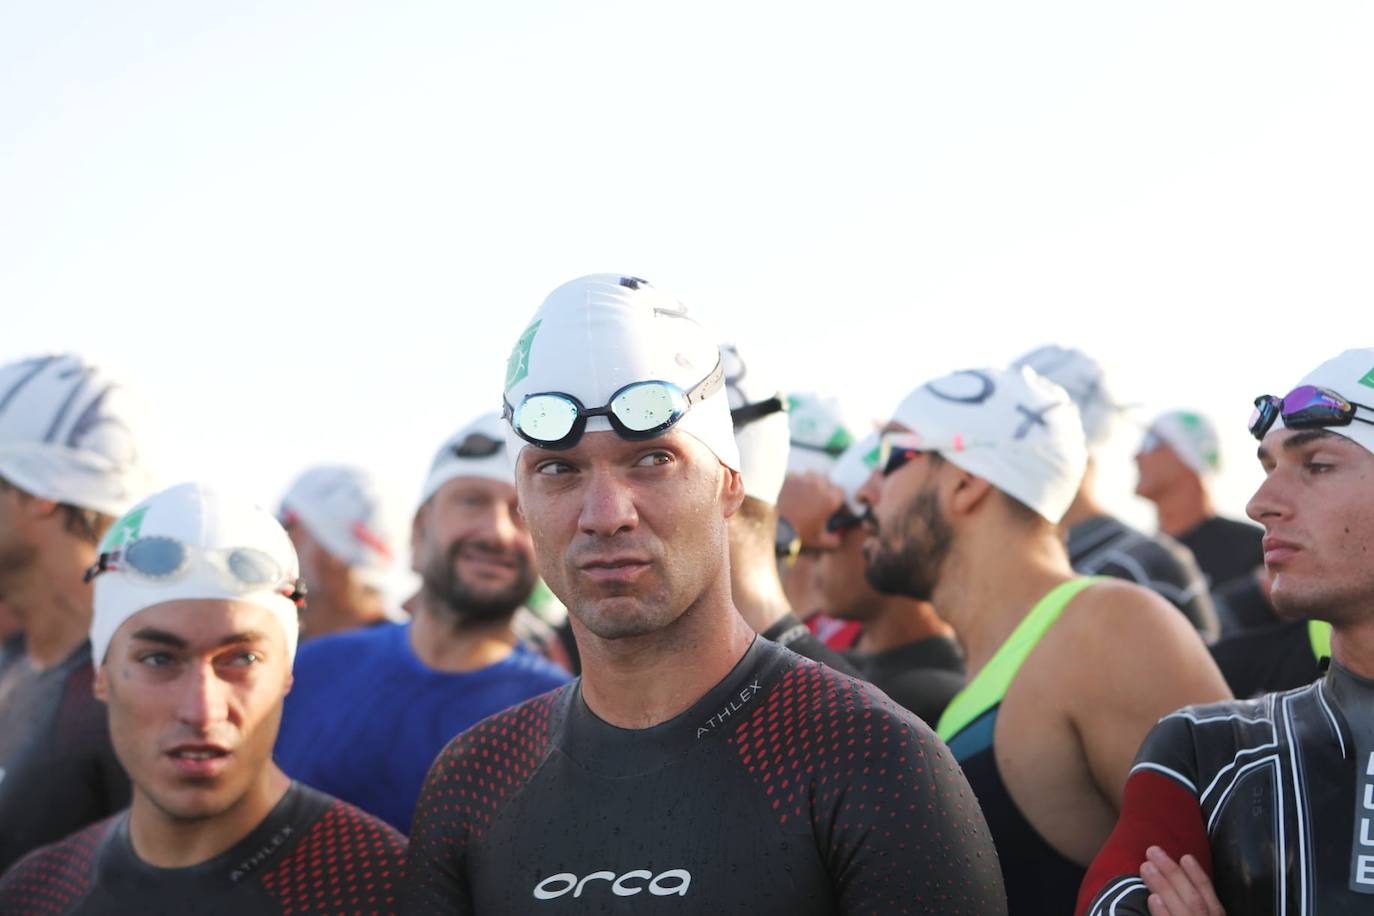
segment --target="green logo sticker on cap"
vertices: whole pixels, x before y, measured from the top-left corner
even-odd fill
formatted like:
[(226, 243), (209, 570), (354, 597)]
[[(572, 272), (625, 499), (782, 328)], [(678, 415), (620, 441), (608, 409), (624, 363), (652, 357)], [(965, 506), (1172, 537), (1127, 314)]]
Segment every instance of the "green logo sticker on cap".
[(867, 453), (861, 458), (862, 462), (868, 469), (876, 469), (881, 452), (881, 443), (876, 445)]
[(506, 373), (505, 389), (506, 393), (528, 375), (530, 351), (541, 322), (537, 319), (525, 331), (517, 341), (509, 356)]
[(1359, 380), (1359, 384), (1372, 388), (1374, 388), (1374, 366)]
[(102, 553), (111, 552), (137, 539), (141, 532), (141, 525), (147, 510), (146, 506), (126, 515), (115, 524), (108, 533), (98, 549)]

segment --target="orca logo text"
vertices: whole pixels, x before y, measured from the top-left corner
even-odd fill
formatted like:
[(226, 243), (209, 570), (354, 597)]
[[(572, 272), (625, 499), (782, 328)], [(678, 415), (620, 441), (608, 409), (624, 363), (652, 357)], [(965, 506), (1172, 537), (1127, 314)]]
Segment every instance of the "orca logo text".
[(581, 878), (571, 873), (558, 873), (543, 880), (533, 889), (533, 896), (540, 900), (551, 900), (570, 894), (575, 898), (579, 898), (592, 882), (602, 881), (610, 883), (610, 890), (614, 895), (623, 897), (634, 896), (646, 891), (654, 896), (686, 896), (691, 882), (691, 875), (686, 869), (669, 869), (656, 876), (648, 870), (637, 869), (618, 876), (611, 871), (598, 871)]

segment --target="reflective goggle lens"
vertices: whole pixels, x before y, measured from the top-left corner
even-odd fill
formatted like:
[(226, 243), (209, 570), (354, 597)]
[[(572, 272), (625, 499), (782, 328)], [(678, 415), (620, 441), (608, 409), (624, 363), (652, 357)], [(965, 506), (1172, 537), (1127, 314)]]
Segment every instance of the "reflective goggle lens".
[(262, 587), (280, 582), (284, 577), (276, 562), (265, 554), (255, 550), (240, 548), (231, 552), (227, 559), (227, 565), (230, 572), (239, 582), (252, 587)]
[(621, 391), (610, 403), (611, 414), (629, 431), (640, 433), (653, 432), (671, 425), (686, 412), (686, 403), (678, 392), (663, 383), (648, 382), (628, 387)]
[(517, 430), (532, 439), (551, 443), (560, 441), (570, 434), (578, 418), (578, 406), (563, 396), (548, 394), (533, 395), (522, 403), (515, 416)]
[(1331, 391), (1310, 385), (1304, 385), (1295, 389), (1281, 399), (1272, 395), (1265, 395), (1255, 399), (1255, 409), (1252, 413), (1249, 424), (1249, 430), (1256, 439), (1262, 439), (1279, 416), (1283, 417), (1285, 426), (1298, 429), (1349, 425), (1355, 413), (1355, 405)]
[(143, 575), (151, 577), (165, 577), (177, 572), (182, 568), (186, 561), (186, 551), (182, 544), (172, 539), (160, 537), (148, 537), (133, 541), (123, 549), (123, 560), (127, 566)]

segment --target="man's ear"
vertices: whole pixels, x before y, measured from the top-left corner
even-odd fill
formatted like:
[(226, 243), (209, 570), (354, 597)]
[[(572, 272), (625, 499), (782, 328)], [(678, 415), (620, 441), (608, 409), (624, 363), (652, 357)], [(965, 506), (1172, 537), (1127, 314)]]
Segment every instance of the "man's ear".
[(992, 492), (993, 487), (986, 479), (972, 474), (950, 464), (957, 473), (948, 491), (948, 511), (951, 516), (966, 516), (973, 513)]
[(741, 507), (745, 498), (745, 492), (741, 473), (722, 464), (723, 475), (722, 494), (724, 517), (729, 518), (735, 515)]
[(104, 703), (108, 703), (108, 665), (103, 664), (96, 669), (92, 687), (92, 693), (99, 700)]
[(411, 567), (413, 572), (420, 573), (419, 563), (420, 559), (420, 546), (423, 542), (423, 535), (424, 517), (428, 507), (428, 501), (419, 507), (413, 516), (410, 541)]

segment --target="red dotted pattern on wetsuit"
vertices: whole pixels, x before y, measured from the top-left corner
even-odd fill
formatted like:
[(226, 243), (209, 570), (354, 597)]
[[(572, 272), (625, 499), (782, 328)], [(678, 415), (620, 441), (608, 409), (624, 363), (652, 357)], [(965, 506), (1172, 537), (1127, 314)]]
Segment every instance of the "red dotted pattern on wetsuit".
[(746, 769), (763, 791), (782, 827), (807, 817), (847, 912), (900, 913), (979, 913), (985, 905), (988, 880), (998, 885), (995, 855), (982, 862), (970, 849), (993, 848), (976, 801), (956, 762), (936, 737), (874, 688), (813, 662), (802, 662), (782, 677), (762, 705), (741, 722), (730, 739)]
[(267, 892), (279, 902), (283, 916), (303, 914), (374, 914), (395, 912), (403, 870), (405, 839), (387, 824), (346, 803), (335, 801), (261, 880)]
[(469, 837), (480, 836), (490, 824), (502, 801), (526, 783), (542, 760), (549, 744), (551, 715), (555, 699), (561, 692), (554, 691), (485, 719), (452, 741), (441, 755), (422, 796), (414, 821), (433, 823), (449, 843), (456, 838), (459, 851), (465, 850)]
[(85, 828), (62, 841), (37, 850), (15, 864), (0, 880), (0, 913), (39, 916), (57, 916), (64, 913), (81, 901), (90, 890), (93, 882), (98, 848), (113, 819), (108, 819)]

